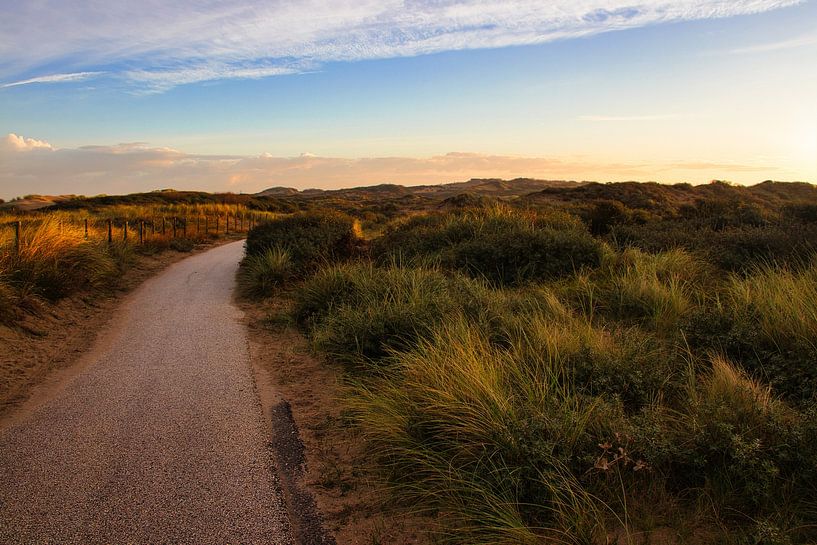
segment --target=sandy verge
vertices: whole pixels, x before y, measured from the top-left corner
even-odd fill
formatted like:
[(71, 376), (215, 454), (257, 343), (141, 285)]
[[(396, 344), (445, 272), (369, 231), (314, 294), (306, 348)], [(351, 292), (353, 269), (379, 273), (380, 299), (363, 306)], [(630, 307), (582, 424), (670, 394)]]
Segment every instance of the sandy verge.
[(359, 432), (352, 424), (343, 404), (342, 368), (310, 353), (308, 343), (302, 334), (286, 323), (286, 303), (277, 299), (263, 303), (239, 301), (249, 330), (250, 353), (265, 414), (272, 426), (272, 415), (288, 408), (303, 447), (303, 466), (295, 473), (298, 485), (315, 500), (324, 527), (339, 545), (423, 545), (431, 543), (424, 533), (430, 522), (388, 507), (388, 494), (377, 481), (367, 459), (366, 446)]

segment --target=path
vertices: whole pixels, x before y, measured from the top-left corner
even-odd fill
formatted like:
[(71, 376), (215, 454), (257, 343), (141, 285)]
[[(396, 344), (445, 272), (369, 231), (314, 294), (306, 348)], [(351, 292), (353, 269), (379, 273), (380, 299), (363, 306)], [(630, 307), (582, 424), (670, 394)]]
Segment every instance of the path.
[(110, 338), (92, 354), (96, 362), (85, 368), (51, 400), (0, 433), (0, 543), (119, 544), (291, 544), (289, 524), (268, 448), (268, 432), (265, 428), (249, 364), (246, 333), (239, 321), (240, 313), (231, 303), (236, 268), (243, 252), (243, 242), (235, 242), (183, 260), (148, 281), (127, 298)]

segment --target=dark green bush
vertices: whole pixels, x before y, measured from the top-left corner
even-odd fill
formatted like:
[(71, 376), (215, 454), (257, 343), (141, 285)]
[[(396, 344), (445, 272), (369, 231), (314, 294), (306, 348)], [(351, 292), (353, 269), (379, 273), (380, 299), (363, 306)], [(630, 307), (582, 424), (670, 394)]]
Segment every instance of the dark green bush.
[(599, 265), (602, 254), (602, 245), (586, 232), (578, 219), (562, 212), (539, 213), (497, 207), (447, 214), (433, 214), (416, 217), (395, 226), (373, 244), (373, 253), (382, 262), (389, 262), (397, 258), (401, 261), (436, 260), (445, 267), (464, 272), (473, 277), (484, 278), (497, 285), (514, 285), (535, 280), (557, 278), (586, 267), (593, 267)]
[(248, 234), (246, 245), (248, 256), (259, 255), (272, 248), (280, 248), (288, 251), (297, 271), (302, 274), (314, 269), (321, 264), (338, 262), (349, 258), (354, 254), (360, 243), (357, 225), (355, 219), (337, 212), (321, 211), (299, 213), (263, 223), (253, 228)]
[(531, 281), (559, 278), (587, 268), (597, 267), (601, 263), (602, 245), (588, 234), (577, 230), (537, 229), (481, 234), (452, 248), (448, 254), (443, 256), (443, 262), (474, 277), (483, 277), (495, 285), (516, 285)]
[(769, 263), (803, 266), (817, 250), (817, 224), (781, 225), (766, 225), (754, 227), (731, 227), (718, 230), (691, 220), (669, 220), (641, 225), (615, 225), (611, 232), (611, 237), (619, 247), (634, 246), (649, 252), (656, 252), (679, 248), (693, 252), (723, 270), (741, 272), (747, 271), (760, 264)]

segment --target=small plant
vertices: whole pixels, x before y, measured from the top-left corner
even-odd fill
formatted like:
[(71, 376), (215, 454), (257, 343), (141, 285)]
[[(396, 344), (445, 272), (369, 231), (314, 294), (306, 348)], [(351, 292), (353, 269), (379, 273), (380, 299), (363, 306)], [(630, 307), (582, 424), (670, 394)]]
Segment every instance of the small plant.
[(280, 247), (272, 247), (256, 255), (248, 256), (242, 263), (240, 276), (243, 288), (248, 295), (264, 297), (271, 295), (277, 289), (284, 285), (294, 276), (295, 268), (289, 251)]

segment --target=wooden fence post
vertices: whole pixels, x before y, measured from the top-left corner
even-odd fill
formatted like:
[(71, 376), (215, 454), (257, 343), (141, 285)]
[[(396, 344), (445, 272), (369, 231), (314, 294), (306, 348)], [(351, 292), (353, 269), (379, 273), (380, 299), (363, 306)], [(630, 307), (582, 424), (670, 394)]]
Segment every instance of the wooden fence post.
[(15, 238), (15, 253), (19, 256), (21, 245), (21, 239), (20, 241), (21, 233), (21, 223), (19, 220), (14, 222)]
[(128, 235), (128, 222), (126, 219), (123, 224), (123, 240), (126, 241), (127, 241)]
[(176, 238), (177, 234), (176, 229), (177, 231), (177, 224), (176, 226), (177, 221), (176, 217), (174, 217), (172, 218), (173, 238)]
[(225, 235), (228, 235), (229, 233), (229, 215), (225, 215)]
[(218, 235), (219, 227), (219, 217), (217, 214), (215, 217), (215, 231), (216, 235)]
[(108, 239), (108, 243), (112, 243), (113, 242), (112, 233), (112, 221), (111, 219), (107, 219), (107, 227)]
[(89, 236), (89, 229), (88, 220), (86, 217), (84, 220), (84, 238), (87, 240)]
[(196, 220), (196, 235), (198, 235), (200, 231), (200, 216), (197, 215)]
[(139, 243), (141, 246), (144, 242), (144, 221), (140, 219), (139, 226)]

